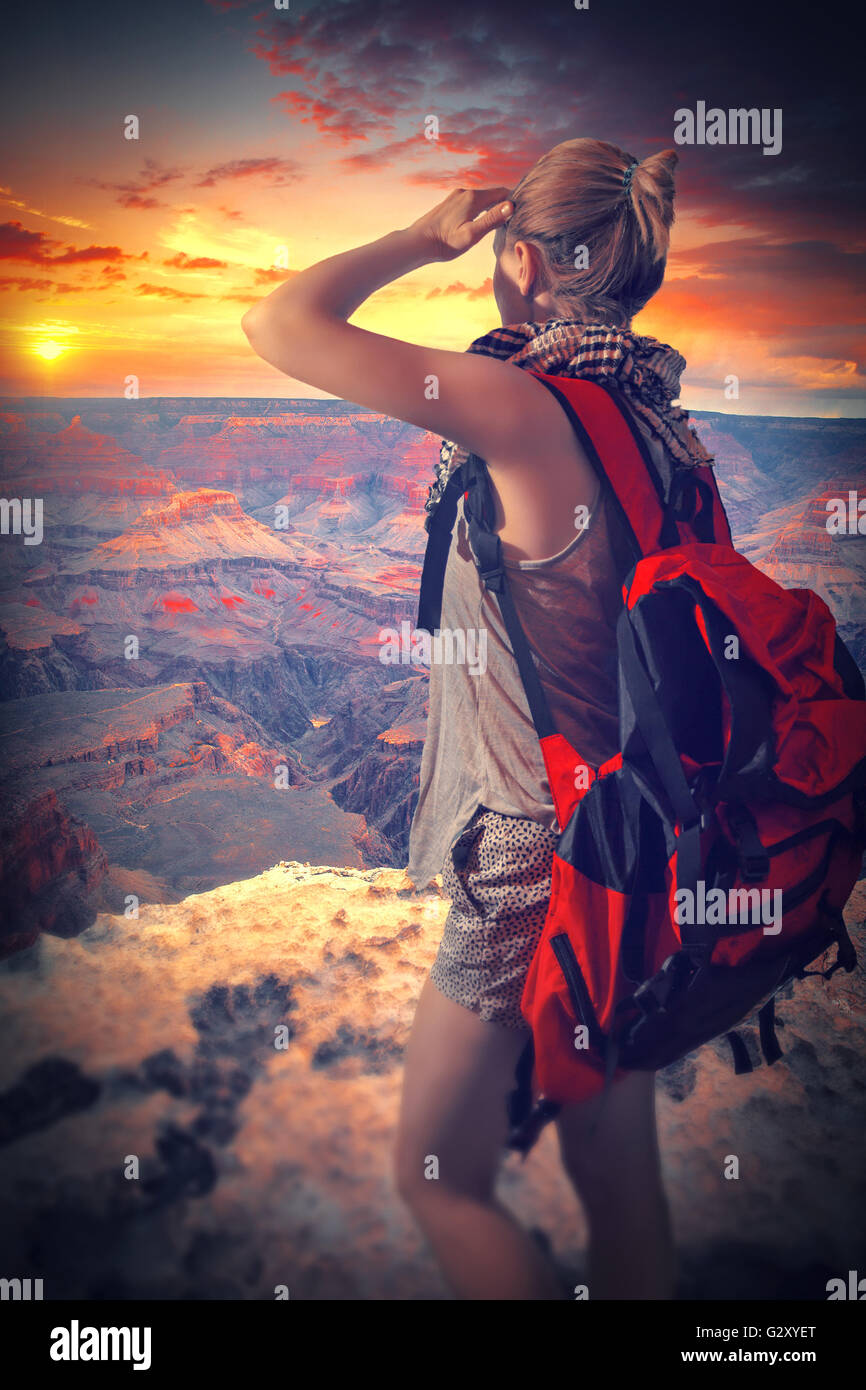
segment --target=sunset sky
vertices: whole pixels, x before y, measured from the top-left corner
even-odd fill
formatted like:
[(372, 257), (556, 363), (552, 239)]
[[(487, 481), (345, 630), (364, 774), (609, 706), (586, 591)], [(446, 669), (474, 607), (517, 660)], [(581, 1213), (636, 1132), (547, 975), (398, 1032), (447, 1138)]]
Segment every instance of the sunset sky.
[[(784, 145), (775, 157), (751, 145), (679, 146), (677, 213), (665, 284), (633, 326), (677, 347), (688, 360), (681, 399), (686, 407), (749, 414), (860, 416), (866, 414), (862, 116), (852, 105), (863, 86), (858, 45), (833, 6), (732, 1), (703, 8), (692, 0), (591, 0), (586, 11), (565, 0), (290, 0), (287, 10), (243, 0), (151, 0), (138, 6), (92, 1), (15, 7), (4, 21), (7, 69), (2, 86), (0, 395), (122, 396), (126, 377), (137, 376), (141, 396), (317, 396), (254, 356), (239, 325), (245, 309), (295, 270), (411, 222), (455, 186), (513, 185), (541, 153), (560, 140), (587, 135), (612, 141), (639, 158), (674, 145), (675, 109), (686, 106), (782, 108)], [(492, 237), (461, 259), (424, 268), (379, 292), (352, 320), (381, 333), (458, 350), (499, 322), (491, 292)], [(140, 139), (123, 138), (128, 115), (140, 121)], [(739, 377), (740, 399), (725, 399), (724, 381)], [(427, 116), (439, 120), (439, 139), (424, 138)]]

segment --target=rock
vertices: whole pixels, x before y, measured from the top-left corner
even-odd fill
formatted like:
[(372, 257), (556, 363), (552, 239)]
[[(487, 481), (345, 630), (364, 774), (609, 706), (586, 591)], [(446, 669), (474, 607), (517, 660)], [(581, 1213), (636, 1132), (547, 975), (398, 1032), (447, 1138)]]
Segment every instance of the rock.
[[(286, 1283), (292, 1299), (439, 1300), (449, 1293), (393, 1186), (391, 1156), (405, 1049), (417, 996), (436, 950), (448, 903), (432, 892), (405, 897), (401, 872), (284, 862), (260, 875), (166, 906), (146, 906), (137, 920), (102, 918), (76, 940), (43, 937), (29, 969), (0, 965), (0, 1001), (7, 1043), (0, 1056), (6, 1143), (0, 1150), (0, 1224), (3, 1265), (44, 1278), (47, 1298), (81, 1298), (273, 1298), (274, 1285)], [(858, 1138), (866, 1116), (866, 984), (861, 970), (795, 986), (780, 1004), (782, 1060), (735, 1077), (722, 1044), (711, 1044), (660, 1074), (657, 1093), (662, 1153), (681, 1257), (680, 1295), (697, 1299), (825, 1299), (826, 1279), (863, 1264), (860, 1232), (850, 1216), (863, 1205), (864, 1179)], [(505, 1157), (499, 1197), (554, 1256), (567, 1288), (585, 1280), (585, 1222), (560, 1166), (555, 1134), (548, 1128), (527, 1161)], [(863, 953), (866, 881), (860, 881), (848, 909), (849, 928)], [(129, 1154), (139, 1159), (139, 1180), (122, 1176)], [(731, 1154), (739, 1159), (738, 1181), (724, 1178)]]

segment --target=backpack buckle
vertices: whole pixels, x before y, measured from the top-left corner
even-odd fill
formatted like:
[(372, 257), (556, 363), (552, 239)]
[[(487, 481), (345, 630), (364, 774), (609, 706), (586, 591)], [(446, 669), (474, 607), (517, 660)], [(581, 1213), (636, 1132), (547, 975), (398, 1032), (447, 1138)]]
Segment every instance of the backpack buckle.
[(678, 982), (679, 966), (676, 955), (671, 955), (664, 963), (656, 975), (643, 982), (634, 993), (633, 998), (644, 1014), (661, 1013), (665, 1012), (671, 993)]
[(760, 856), (743, 853), (740, 859), (742, 879), (746, 882), (751, 883), (760, 882), (766, 879), (769, 867), (769, 860), (766, 854)]
[(490, 591), (496, 593), (502, 593), (504, 586), (505, 572), (501, 562), (499, 565), (489, 570), (479, 570), (480, 576), (485, 587)]
[(769, 855), (759, 836), (755, 818), (744, 804), (728, 805), (728, 820), (735, 839), (741, 876), (745, 882), (759, 882), (765, 880), (769, 872), (770, 864)]
[(656, 1013), (664, 1011), (664, 1005), (659, 1001), (655, 986), (655, 979), (646, 981), (637, 988), (632, 997), (644, 1015), (649, 1016)]

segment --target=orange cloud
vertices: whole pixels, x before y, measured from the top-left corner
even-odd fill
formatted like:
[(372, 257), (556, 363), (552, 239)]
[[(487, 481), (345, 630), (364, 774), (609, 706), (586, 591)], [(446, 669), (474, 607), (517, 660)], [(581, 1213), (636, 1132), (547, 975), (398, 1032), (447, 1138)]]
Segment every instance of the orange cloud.
[(455, 282), (445, 287), (435, 287), (426, 294), (425, 298), (430, 299), (444, 296), (457, 295), (464, 296), (470, 300), (485, 299), (492, 295), (492, 277), (488, 277), (480, 286), (472, 287), (467, 286), (461, 282)]
[(294, 270), (274, 268), (259, 268), (255, 270), (255, 279), (257, 285), (276, 283), (281, 283), (299, 273)]
[(0, 277), (0, 289), (6, 289), (31, 292), (39, 292), (39, 297), (44, 298), (46, 293), (58, 295), (80, 292), (86, 287), (57, 282), (47, 279), (38, 279), (34, 277)]
[(164, 260), (163, 265), (181, 269), (208, 269), (227, 268), (229, 263), (225, 261), (208, 257), (191, 257), (183, 252), (179, 252), (173, 256)]
[(91, 246), (79, 249), (69, 246), (59, 254), (51, 254), (61, 243), (41, 232), (35, 232), (26, 228), (19, 222), (8, 222), (0, 225), (0, 259), (18, 260), (41, 265), (51, 265), (135, 259), (117, 246)]
[(210, 296), (197, 292), (178, 290), (168, 286), (163, 286), (145, 282), (138, 285), (135, 292), (138, 296), (163, 298), (169, 300), (190, 300), (200, 298), (209, 298)]

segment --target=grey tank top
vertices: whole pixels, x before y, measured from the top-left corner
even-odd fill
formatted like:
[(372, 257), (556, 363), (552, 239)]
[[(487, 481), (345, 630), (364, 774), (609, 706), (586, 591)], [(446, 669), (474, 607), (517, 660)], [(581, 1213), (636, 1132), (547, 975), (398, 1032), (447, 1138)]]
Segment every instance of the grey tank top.
[[(420, 789), (410, 833), (408, 875), (418, 889), (442, 871), (446, 854), (479, 805), (504, 814), (531, 818), (556, 831), (558, 823), (539, 743), (497, 599), (483, 588), (469, 545), (467, 524), (461, 498), (445, 572), (440, 627), (444, 640), (431, 644), (428, 721), (420, 771)], [(590, 764), (596, 767), (618, 752), (618, 728), (615, 625), (621, 606), (621, 582), (613, 550), (621, 544), (621, 525), (610, 501), (600, 494), (587, 523), (561, 552), (541, 560), (515, 560), (502, 545), (508, 580), (557, 729)], [(654, 457), (664, 448), (637, 414), (632, 414)]]

